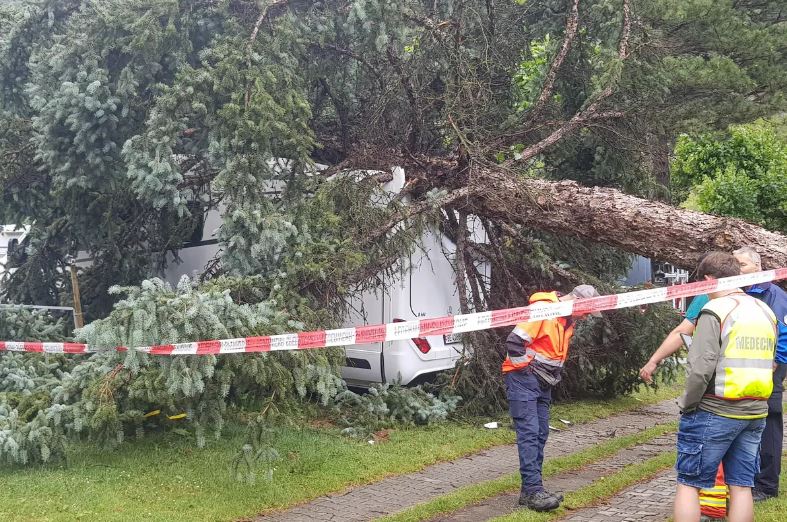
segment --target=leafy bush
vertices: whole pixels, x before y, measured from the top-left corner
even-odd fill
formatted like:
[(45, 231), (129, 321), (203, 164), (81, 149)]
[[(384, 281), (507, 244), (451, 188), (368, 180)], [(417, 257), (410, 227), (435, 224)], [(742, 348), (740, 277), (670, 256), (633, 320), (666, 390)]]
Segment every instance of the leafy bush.
[[(47, 357), (34, 355), (0, 356), (0, 390), (3, 394), (0, 445), (5, 459), (16, 463), (45, 462), (54, 454), (63, 455), (65, 437), (82, 437), (110, 447), (121, 442), (129, 435), (142, 436), (146, 431), (169, 423), (168, 416), (186, 413), (186, 424), (193, 428), (198, 446), (204, 446), (208, 430), (218, 438), (226, 420), (228, 407), (244, 405), (275, 394), (279, 402), (295, 402), (307, 397), (327, 406), (343, 386), (338, 374), (338, 365), (342, 358), (338, 350), (293, 351), (273, 353), (164, 357), (157, 357), (134, 351), (123, 354), (112, 349), (88, 356), (47, 362)], [(200, 289), (185, 277), (175, 290), (158, 279), (143, 282), (139, 287), (114, 288), (113, 292), (125, 296), (106, 319), (91, 323), (77, 332), (77, 339), (96, 347), (139, 346), (186, 341), (287, 333), (305, 327), (265, 302), (254, 304), (235, 304), (228, 290), (223, 290), (216, 284)], [(145, 416), (157, 410), (164, 415)]]
[[(0, 461), (22, 464), (62, 459), (65, 455), (65, 435), (59, 423), (60, 409), (48, 409), (51, 404), (50, 391), (58, 385), (60, 376), (74, 365), (73, 361), (65, 356), (34, 354), (0, 353)], [(66, 328), (64, 319), (55, 319), (45, 312), (18, 308), (0, 308), (0, 340), (42, 341), (62, 341), (65, 337)]]
[(53, 317), (50, 313), (42, 310), (35, 310), (19, 307), (2, 307), (0, 311), (0, 340), (31, 341), (60, 341), (65, 339), (68, 331), (66, 319)]
[[(668, 304), (662, 303), (642, 309), (637, 307), (605, 312), (603, 319), (590, 319), (579, 323), (572, 341), (562, 383), (555, 389), (557, 398), (585, 398), (589, 397), (608, 398), (629, 394), (642, 384), (637, 371), (645, 363), (667, 334), (681, 319), (677, 311)], [(676, 377), (677, 367), (670, 358), (655, 376), (663, 382), (671, 382)]]
[(436, 395), (427, 391), (421, 386), (409, 388), (394, 384), (386, 383), (371, 386), (366, 394), (358, 394), (349, 390), (345, 390), (336, 396), (336, 404), (343, 422), (346, 426), (342, 433), (352, 436), (365, 436), (374, 431), (397, 424), (410, 425), (424, 425), (445, 420), (456, 409), (461, 397), (449, 394)]
[(766, 122), (758, 122), (747, 125), (731, 126), (727, 136), (720, 138), (709, 134), (698, 136), (682, 135), (675, 146), (675, 158), (672, 164), (671, 176), (676, 196), (684, 201), (686, 207), (714, 214), (739, 217), (775, 230), (787, 231), (787, 142), (779, 137), (774, 126)]

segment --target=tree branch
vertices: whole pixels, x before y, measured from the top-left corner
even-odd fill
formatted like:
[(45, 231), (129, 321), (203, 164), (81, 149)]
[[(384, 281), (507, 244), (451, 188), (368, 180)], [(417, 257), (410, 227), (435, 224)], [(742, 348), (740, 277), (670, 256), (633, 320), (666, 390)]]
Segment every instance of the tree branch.
[(471, 313), (468, 305), (466, 279), (467, 270), (465, 264), (466, 236), (466, 223), (467, 213), (460, 211), (458, 221), (453, 217), (454, 211), (449, 209), (447, 212), (449, 219), (450, 226), (454, 229), (456, 239), (455, 244), (456, 248), (455, 253), (454, 273), (456, 282), (461, 313), (464, 314)]
[[(613, 111), (599, 112), (602, 103), (614, 93), (613, 85), (609, 84), (599, 93), (587, 107), (579, 111), (569, 120), (539, 142), (528, 147), (520, 154), (517, 160), (512, 159), (503, 163), (503, 167), (510, 167), (516, 162), (528, 161), (565, 137), (583, 124), (591, 120), (601, 119), (602, 115), (606, 117), (618, 117), (623, 115), (620, 111)], [(618, 46), (618, 55), (622, 61), (627, 58), (629, 46), (631, 22), (629, 0), (624, 0), (623, 11), (623, 25)], [(498, 150), (507, 143), (498, 142), (494, 145)], [(519, 135), (529, 131), (525, 128)]]
[(621, 60), (625, 60), (628, 56), (629, 50), (629, 44), (631, 28), (630, 0), (623, 0), (623, 26), (619, 43), (619, 50), (618, 55)]
[[(266, 20), (275, 12), (283, 13), (286, 9), (290, 0), (276, 0), (263, 9), (254, 25), (253, 29), (246, 46), (247, 62), (247, 70), (251, 69), (251, 63), (252, 49), (257, 37), (262, 24)], [(251, 95), (251, 83), (248, 84), (245, 94), (245, 106), (248, 107)]]
[(432, 199), (427, 199), (410, 205), (392, 215), (383, 225), (378, 227), (363, 239), (362, 244), (367, 245), (382, 237), (399, 224), (404, 221), (415, 217), (429, 211), (445, 207), (459, 201), (463, 198), (469, 198), (478, 188), (474, 189), (468, 186), (465, 186), (452, 191), (440, 197)]
[(289, 4), (290, 0), (276, 0), (263, 9), (254, 26), (247, 44), (247, 51), (250, 51), (253, 44), (256, 39), (262, 24), (264, 21), (268, 20), (274, 16), (277, 16), (285, 12)]
[(579, 0), (574, 0), (566, 22), (563, 42), (560, 50), (552, 62), (545, 78), (541, 92), (529, 115), (528, 120), (532, 121), (542, 110), (547, 101), (552, 95), (554, 91), (554, 86), (557, 75), (567, 56), (577, 32), (579, 14), (578, 12)]
[(585, 187), (571, 181), (553, 182), (541, 179), (521, 178), (513, 179), (506, 171), (490, 168), (473, 179), (473, 199), (457, 200), (454, 206), (500, 223), (514, 223), (524, 226), (602, 243), (651, 258), (666, 261), (683, 268), (693, 268), (703, 253), (712, 250), (730, 251), (741, 246), (750, 246), (760, 252), (765, 266), (775, 268), (787, 266), (787, 237), (736, 218), (714, 216), (673, 207), (667, 204), (631, 196), (610, 188)]
[(339, 47), (338, 45), (332, 44), (314, 44), (312, 45), (315, 49), (332, 51), (338, 54), (346, 56), (357, 61), (366, 67), (378, 80), (382, 82), (383, 78), (381, 73), (370, 64), (369, 62), (356, 52), (351, 49)]
[(390, 63), (394, 68), (398, 75), (414, 113), (413, 121), (408, 138), (408, 149), (415, 150), (419, 139), (422, 121), (422, 116), (420, 106), (411, 77), (406, 73), (401, 61), (392, 46), (388, 46), (386, 54)]

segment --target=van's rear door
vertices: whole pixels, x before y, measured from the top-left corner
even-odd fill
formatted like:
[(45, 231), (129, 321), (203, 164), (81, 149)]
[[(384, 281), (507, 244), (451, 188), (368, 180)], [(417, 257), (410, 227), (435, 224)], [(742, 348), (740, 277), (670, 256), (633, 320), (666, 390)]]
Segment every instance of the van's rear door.
[[(342, 369), (342, 377), (349, 383), (368, 383), (383, 382), (382, 356), (384, 343), (372, 343), (345, 347), (346, 358), (345, 365)], [(356, 326), (390, 323), (390, 292), (383, 284), (375, 289), (367, 291), (350, 301), (351, 310), (346, 321), (346, 326)]]

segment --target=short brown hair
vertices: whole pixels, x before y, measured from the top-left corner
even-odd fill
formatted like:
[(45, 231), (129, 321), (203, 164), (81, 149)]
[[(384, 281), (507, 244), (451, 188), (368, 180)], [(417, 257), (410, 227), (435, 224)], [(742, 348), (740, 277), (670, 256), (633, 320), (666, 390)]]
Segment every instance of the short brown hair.
[(704, 279), (706, 275), (716, 279), (740, 275), (740, 265), (734, 256), (725, 252), (716, 251), (706, 254), (700, 262), (697, 269), (697, 275), (699, 280)]

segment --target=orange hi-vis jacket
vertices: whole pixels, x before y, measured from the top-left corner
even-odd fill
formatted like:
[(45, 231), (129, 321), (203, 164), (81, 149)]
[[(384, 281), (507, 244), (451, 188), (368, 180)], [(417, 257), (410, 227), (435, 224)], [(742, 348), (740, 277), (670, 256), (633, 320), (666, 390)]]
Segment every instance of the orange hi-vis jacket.
[[(507, 355), (502, 367), (503, 373), (519, 371), (531, 365), (534, 371), (548, 383), (553, 385), (560, 381), (560, 375), (568, 354), (568, 346), (574, 330), (574, 324), (571, 317), (560, 317), (555, 319), (523, 323), (518, 323), (507, 339)], [(554, 292), (539, 292), (532, 295), (529, 301), (531, 305), (541, 302), (548, 303), (554, 303), (559, 301), (558, 294)]]

